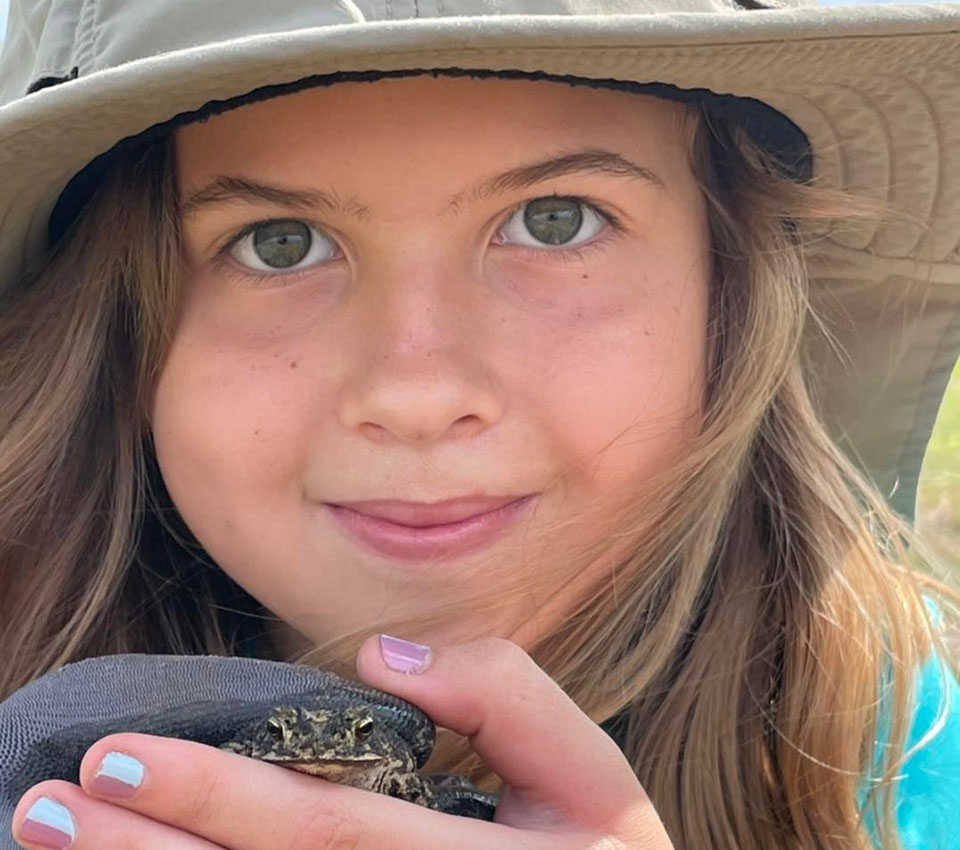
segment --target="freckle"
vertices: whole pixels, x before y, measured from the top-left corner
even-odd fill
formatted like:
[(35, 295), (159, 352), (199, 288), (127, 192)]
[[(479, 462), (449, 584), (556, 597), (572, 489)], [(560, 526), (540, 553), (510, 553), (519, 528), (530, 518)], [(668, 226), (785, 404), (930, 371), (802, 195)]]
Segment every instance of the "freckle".
[(259, 436), (260, 432), (259, 429), (255, 429), (254, 432), (254, 436)]
[(589, 275), (587, 274), (583, 274), (582, 277), (582, 279), (588, 279), (589, 277)]
[(290, 368), (297, 368), (298, 364), (296, 361), (291, 361), (289, 365), (290, 365)]

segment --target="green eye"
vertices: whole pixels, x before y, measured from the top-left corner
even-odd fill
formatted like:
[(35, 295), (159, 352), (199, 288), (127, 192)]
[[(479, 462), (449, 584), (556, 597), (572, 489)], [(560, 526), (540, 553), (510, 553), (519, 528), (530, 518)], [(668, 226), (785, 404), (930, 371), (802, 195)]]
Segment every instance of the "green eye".
[(355, 734), (358, 739), (363, 739), (369, 736), (374, 731), (374, 720), (369, 714), (357, 720), (354, 726), (354, 730)]
[(330, 259), (336, 252), (336, 246), (329, 237), (302, 221), (289, 219), (279, 219), (252, 224), (244, 234), (229, 245), (228, 253), (239, 264), (255, 272), (280, 273), (289, 270), (300, 270), (311, 267)]
[(559, 245), (568, 242), (579, 233), (583, 220), (580, 203), (576, 199), (557, 197), (543, 197), (525, 204), (523, 219), (528, 232), (538, 240), (546, 244)]
[(272, 268), (288, 268), (301, 262), (308, 255), (312, 242), (310, 228), (302, 222), (286, 220), (265, 224), (253, 231), (253, 249), (257, 256), (263, 263)]
[(269, 734), (276, 739), (283, 739), (285, 730), (284, 726), (281, 721), (274, 717), (269, 717), (266, 723)]

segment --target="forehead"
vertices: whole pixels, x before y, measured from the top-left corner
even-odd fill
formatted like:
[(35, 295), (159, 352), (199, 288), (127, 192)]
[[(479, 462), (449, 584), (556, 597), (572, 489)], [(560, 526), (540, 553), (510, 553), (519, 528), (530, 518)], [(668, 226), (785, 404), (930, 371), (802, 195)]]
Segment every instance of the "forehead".
[(638, 158), (653, 170), (667, 174), (684, 168), (689, 126), (685, 106), (653, 96), (546, 81), (421, 76), (340, 83), (327, 87), (317, 87), (240, 107), (176, 131), (175, 145), (181, 189), (194, 187), (219, 174), (255, 171), (258, 177), (288, 182), (295, 176), (310, 183), (318, 174), (341, 178), (359, 190), (364, 185), (380, 194), (391, 186), (401, 191), (416, 184), (418, 193), (433, 185), (451, 188), (446, 178), (479, 175), (504, 166), (584, 147), (604, 147)]

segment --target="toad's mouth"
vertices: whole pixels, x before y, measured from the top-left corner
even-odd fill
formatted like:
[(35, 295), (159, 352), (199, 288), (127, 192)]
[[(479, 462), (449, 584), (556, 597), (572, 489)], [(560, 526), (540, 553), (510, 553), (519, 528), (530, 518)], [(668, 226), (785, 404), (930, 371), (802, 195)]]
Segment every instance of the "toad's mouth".
[(386, 761), (382, 756), (375, 754), (365, 754), (354, 758), (343, 757), (316, 759), (310, 759), (279, 757), (275, 756), (264, 760), (304, 773), (340, 782), (344, 778), (365, 773), (382, 765)]

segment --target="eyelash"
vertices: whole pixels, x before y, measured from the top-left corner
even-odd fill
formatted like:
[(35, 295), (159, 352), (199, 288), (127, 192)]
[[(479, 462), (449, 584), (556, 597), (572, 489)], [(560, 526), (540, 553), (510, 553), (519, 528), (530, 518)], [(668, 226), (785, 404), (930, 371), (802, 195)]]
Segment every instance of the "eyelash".
[[(519, 209), (535, 200), (547, 197), (563, 198), (591, 208), (606, 222), (609, 228), (589, 242), (569, 248), (537, 249), (522, 245), (511, 245), (514, 249), (523, 252), (533, 259), (562, 263), (582, 259), (607, 245), (626, 230), (620, 218), (599, 202), (587, 197), (555, 194), (528, 199), (512, 207), (500, 225), (501, 229)], [(229, 256), (231, 249), (239, 242), (260, 227), (285, 218), (271, 218), (248, 223), (230, 237), (217, 251), (211, 263), (217, 271), (246, 285), (252, 283), (265, 285), (278, 279), (293, 282), (312, 274), (327, 261), (297, 271), (260, 274), (250, 271), (241, 271)], [(325, 232), (321, 224), (311, 219), (293, 219)]]

